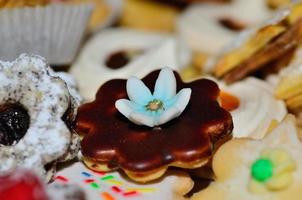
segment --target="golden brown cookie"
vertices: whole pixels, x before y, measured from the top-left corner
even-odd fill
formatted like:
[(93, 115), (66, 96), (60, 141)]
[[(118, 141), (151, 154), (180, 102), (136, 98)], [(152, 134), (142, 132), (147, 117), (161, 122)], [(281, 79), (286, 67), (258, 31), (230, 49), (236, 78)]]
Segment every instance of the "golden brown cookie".
[(217, 200), (235, 200), (239, 199), (252, 200), (276, 200), (291, 199), (298, 200), (301, 198), (299, 195), (302, 184), (302, 160), (300, 155), (302, 150), (302, 145), (299, 139), (294, 117), (288, 115), (284, 120), (271, 131), (263, 140), (235, 139), (226, 143), (218, 150), (213, 159), (213, 168), (216, 178), (207, 188), (193, 195), (192, 200), (202, 200), (206, 199)]
[(233, 47), (220, 55), (214, 62), (213, 68), (215, 76), (222, 78), (228, 83), (234, 82), (241, 79), (254, 72), (265, 67), (274, 61), (279, 60), (281, 57), (288, 56), (288, 52), (292, 51), (302, 42), (302, 24), (301, 13), (302, 5), (301, 3), (297, 3), (277, 14), (275, 18), (270, 21), (256, 30), (252, 30), (244, 33), (238, 38), (240, 38)]

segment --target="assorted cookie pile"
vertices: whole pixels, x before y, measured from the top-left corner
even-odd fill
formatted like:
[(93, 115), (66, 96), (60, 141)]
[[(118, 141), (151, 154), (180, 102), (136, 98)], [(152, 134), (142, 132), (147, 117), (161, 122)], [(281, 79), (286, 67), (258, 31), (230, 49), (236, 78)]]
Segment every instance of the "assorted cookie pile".
[(0, 199), (7, 200), (117, 200), (122, 199), (157, 200), (242, 200), (300, 199), (298, 192), (302, 186), (302, 162), (299, 156), (302, 150), (302, 2), (286, 0), (255, 0), (249, 2), (240, 0), (62, 0), (0, 0)]

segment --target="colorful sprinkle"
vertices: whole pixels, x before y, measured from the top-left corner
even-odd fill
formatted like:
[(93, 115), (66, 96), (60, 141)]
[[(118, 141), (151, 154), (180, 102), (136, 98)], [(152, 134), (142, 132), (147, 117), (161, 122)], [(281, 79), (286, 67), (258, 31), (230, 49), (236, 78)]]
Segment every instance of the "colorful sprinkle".
[(115, 200), (115, 198), (108, 193), (106, 192), (104, 192), (101, 194), (104, 200)]
[(127, 191), (136, 191), (140, 192), (147, 193), (155, 192), (156, 190), (156, 188), (128, 188)]
[(130, 196), (138, 194), (136, 191), (131, 191), (123, 193), (124, 196)]
[(94, 174), (101, 175), (102, 176), (106, 174), (106, 172), (103, 172), (90, 169), (90, 172), (91, 170)]
[(268, 159), (261, 158), (257, 160), (252, 164), (251, 171), (252, 177), (256, 180), (260, 182), (264, 182), (270, 179), (273, 175), (273, 165), (272, 161)]
[(92, 175), (90, 173), (86, 172), (82, 172), (82, 176), (83, 175), (87, 177), (91, 177)]
[(96, 183), (92, 182), (90, 185), (92, 185), (90, 186), (94, 188), (97, 189), (99, 188), (99, 185)]
[(105, 180), (109, 180), (114, 178), (114, 176), (110, 175), (103, 177), (100, 179), (104, 181)]
[(68, 182), (68, 179), (62, 176), (56, 176), (55, 179), (63, 182)]
[(118, 193), (122, 191), (119, 187), (115, 186), (112, 186), (111, 189), (116, 192)]
[(116, 180), (109, 180), (105, 182), (110, 183), (111, 183), (111, 184), (119, 186), (123, 185), (124, 184), (120, 181)]
[(93, 179), (87, 179), (83, 181), (86, 183), (91, 183), (96, 181)]

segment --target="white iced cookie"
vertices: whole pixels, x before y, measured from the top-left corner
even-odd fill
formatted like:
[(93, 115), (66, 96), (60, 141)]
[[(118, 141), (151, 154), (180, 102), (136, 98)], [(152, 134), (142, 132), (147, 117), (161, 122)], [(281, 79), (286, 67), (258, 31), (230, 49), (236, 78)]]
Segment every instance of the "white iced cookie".
[(132, 75), (142, 77), (150, 72), (163, 66), (170, 66), (177, 71), (180, 67), (185, 66), (190, 62), (191, 55), (189, 50), (181, 45), (175, 38), (168, 37), (167, 35), (150, 33), (143, 32), (125, 29), (109, 29), (100, 33), (90, 40), (80, 54), (78, 59), (72, 67), (71, 72), (75, 77), (79, 84), (80, 92), (86, 100), (91, 100), (99, 87), (105, 82), (111, 79), (122, 78), (128, 78)]
[(178, 24), (178, 30), (181, 36), (186, 40), (190, 47), (196, 51), (204, 53), (208, 55), (215, 55), (228, 43), (237, 37), (239, 31), (257, 24), (270, 17), (272, 12), (267, 6), (266, 1), (262, 0), (254, 0), (250, 1), (242, 0), (234, 0), (230, 3), (226, 4), (216, 4), (212, 3), (194, 4), (185, 11), (179, 19)]
[(75, 102), (69, 92), (66, 83), (61, 79), (52, 71), (43, 58), (36, 56), (30, 56), (23, 54), (15, 62), (4, 62), (0, 61), (0, 129), (0, 172), (14, 169), (17, 167), (22, 167), (34, 170), (38, 174), (45, 179), (49, 179), (45, 166), (50, 163), (52, 167), (50, 171), (54, 171), (53, 167), (55, 162), (75, 157), (79, 149), (78, 140), (74, 133), (70, 131), (68, 126), (72, 124), (77, 107), (74, 103)]
[(281, 200), (286, 199), (297, 200), (301, 199), (302, 175), (302, 161), (301, 157), (302, 145), (298, 138), (296, 124), (293, 116), (288, 116), (277, 126), (262, 140), (240, 139), (233, 139), (221, 146), (213, 157), (213, 170), (216, 176), (215, 181), (210, 184), (207, 188), (193, 195), (192, 200), (202, 200), (206, 199), (213, 200)]
[(117, 172), (107, 173), (100, 173), (94, 172), (86, 168), (81, 162), (78, 162), (58, 172), (55, 177), (55, 183), (74, 184), (80, 186), (86, 193), (87, 199), (117, 199), (121, 200), (125, 199), (130, 200), (132, 199), (137, 200), (141, 199), (148, 200), (177, 200), (184, 199), (184, 195), (193, 187), (193, 182), (187, 174), (182, 172), (171, 171), (164, 177), (160, 180), (149, 184), (139, 184), (132, 182)]
[(276, 99), (273, 94), (274, 90), (272, 86), (265, 82), (261, 80), (254, 78), (248, 78), (244, 80), (231, 85), (227, 86), (219, 82), (220, 87), (223, 91), (228, 93), (238, 98), (239, 102), (238, 107), (230, 111), (232, 116), (234, 126), (233, 133), (233, 137), (237, 138), (246, 137), (255, 139), (259, 139), (263, 138), (268, 129), (272, 123), (281, 121), (287, 113), (286, 107), (283, 101)]

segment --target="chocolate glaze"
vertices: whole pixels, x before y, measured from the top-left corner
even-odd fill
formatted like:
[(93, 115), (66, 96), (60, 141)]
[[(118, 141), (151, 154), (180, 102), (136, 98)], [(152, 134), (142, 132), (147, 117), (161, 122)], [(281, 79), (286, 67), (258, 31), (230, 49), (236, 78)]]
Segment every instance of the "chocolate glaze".
[[(198, 80), (190, 83), (185, 83), (180, 79), (179, 74), (175, 73), (177, 81), (177, 91), (183, 88), (192, 88), (192, 93), (190, 101), (184, 112), (177, 118), (155, 129), (144, 126), (139, 126), (134, 124), (117, 111), (115, 107), (115, 101), (122, 98), (127, 98), (126, 88), (126, 80), (112, 80), (106, 83), (99, 89), (94, 102), (82, 105), (79, 109), (77, 120), (76, 130), (80, 133), (84, 134), (84, 138), (81, 143), (83, 155), (91, 159), (101, 162), (111, 163), (111, 167), (121, 167), (130, 171), (141, 172), (149, 171), (178, 161), (186, 163), (203, 160), (211, 157), (214, 150), (222, 140), (230, 139), (231, 133), (233, 127), (231, 115), (219, 106), (216, 100), (219, 93), (219, 87), (212, 81), (205, 79)], [(143, 81), (152, 91), (159, 72), (155, 71), (146, 76)]]
[(30, 118), (26, 109), (22, 106), (18, 104), (5, 104), (0, 106), (0, 144), (5, 145), (11, 145), (15, 142), (18, 142), (26, 133), (29, 127), (30, 122)]

